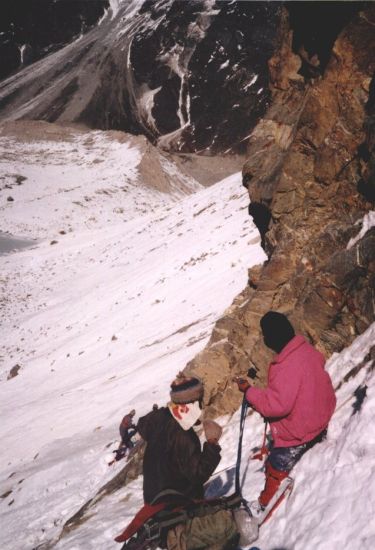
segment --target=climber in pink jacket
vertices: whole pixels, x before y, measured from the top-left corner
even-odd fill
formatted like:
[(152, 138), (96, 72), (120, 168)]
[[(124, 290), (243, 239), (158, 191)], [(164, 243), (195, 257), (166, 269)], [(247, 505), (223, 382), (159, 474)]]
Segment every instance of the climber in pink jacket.
[(322, 354), (318, 351), (300, 335), (296, 335), (290, 321), (282, 314), (271, 311), (262, 317), (260, 322), (265, 345), (277, 353), (270, 365), (268, 375), (268, 386), (264, 389), (251, 387), (247, 380), (237, 380), (239, 389), (245, 393), (246, 399), (253, 408), (269, 421), (273, 442), (273, 446), (266, 462), (266, 485), (259, 498), (259, 503), (263, 508), (267, 505), (283, 480), (305, 452), (325, 437), (328, 424), (336, 405), (336, 398), (330, 377), (324, 368), (325, 360)]

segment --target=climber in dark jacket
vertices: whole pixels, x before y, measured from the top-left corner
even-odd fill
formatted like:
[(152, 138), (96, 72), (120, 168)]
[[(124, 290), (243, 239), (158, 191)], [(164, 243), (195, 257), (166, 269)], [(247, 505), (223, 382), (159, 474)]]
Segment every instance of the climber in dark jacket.
[[(146, 443), (143, 465), (143, 487), (145, 504), (155, 504), (161, 502), (172, 503), (177, 501), (187, 504), (191, 499), (199, 500), (204, 498), (204, 484), (211, 476), (221, 459), (219, 441), (223, 429), (217, 423), (211, 420), (202, 421), (206, 440), (201, 449), (201, 443), (193, 427), (198, 423), (202, 413), (203, 387), (202, 382), (196, 378), (180, 375), (171, 385), (171, 401), (167, 406), (151, 412), (139, 419), (137, 430)], [(238, 541), (238, 530), (231, 512), (227, 510), (221, 510), (208, 517), (193, 517), (186, 522), (168, 531), (167, 544), (168, 550), (185, 550), (189, 548), (235, 548)]]
[(131, 438), (137, 433), (136, 427), (133, 421), (136, 412), (133, 408), (128, 414), (124, 416), (120, 424), (119, 429), (121, 440), (118, 449), (114, 450), (115, 458), (108, 464), (110, 465), (124, 458), (127, 454), (134, 446), (134, 444)]
[(180, 378), (171, 385), (171, 397), (172, 401), (168, 406), (152, 411), (145, 416), (139, 419), (137, 429), (142, 438), (147, 442), (143, 465), (144, 483), (144, 503), (151, 503), (160, 492), (169, 489), (177, 491), (187, 497), (200, 500), (204, 495), (203, 485), (213, 473), (221, 459), (220, 448), (218, 441), (221, 434), (221, 428), (217, 425), (216, 431), (212, 432), (213, 421), (210, 421), (211, 430), (209, 441), (205, 441), (202, 451), (199, 438), (192, 427), (198, 420), (202, 413), (200, 402), (203, 396), (203, 385), (197, 378), (184, 379)]
[(121, 439), (121, 445), (131, 449), (134, 445), (131, 439), (135, 434), (137, 432), (136, 427), (133, 420), (136, 412), (133, 408), (128, 414), (124, 416), (122, 420), (119, 428)]

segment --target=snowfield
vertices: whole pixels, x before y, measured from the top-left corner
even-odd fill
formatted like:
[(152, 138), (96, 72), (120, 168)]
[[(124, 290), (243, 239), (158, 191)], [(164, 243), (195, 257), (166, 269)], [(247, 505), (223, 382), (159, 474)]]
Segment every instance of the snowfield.
[[(206, 189), (181, 172), (171, 163), (144, 147), (143, 141), (103, 132), (66, 131), (56, 136), (51, 124), (51, 134), (43, 139), (8, 133), (0, 135), (0, 230), (36, 240), (32, 247), (1, 256), (2, 339), (0, 356), (1, 448), (0, 485), (1, 550), (61, 549), (78, 550), (121, 548), (113, 540), (142, 505), (142, 481), (141, 477), (95, 504), (81, 525), (57, 541), (65, 522), (124, 466), (121, 462), (108, 469), (107, 460), (118, 439), (118, 425), (123, 415), (134, 407), (138, 417), (148, 412), (154, 403), (166, 404), (170, 383), (177, 372), (205, 346), (214, 324), (247, 283), (247, 268), (265, 260), (258, 233), (247, 213), (248, 197), (239, 172)], [(348, 348), (330, 359), (327, 367), (337, 388), (338, 406), (325, 441), (306, 454), (294, 470), (295, 490), (264, 527), (256, 544), (262, 550), (372, 550), (375, 546), (375, 438), (372, 424), (375, 412), (375, 390), (373, 360), (374, 324)], [(208, 486), (208, 495), (233, 492), (239, 417), (239, 413), (218, 419), (224, 427), (222, 461)], [(242, 472), (244, 497), (253, 500), (263, 485), (262, 463), (248, 459), (262, 439), (263, 420), (254, 412), (247, 419), (244, 438)], [(145, 174), (164, 172), (166, 180), (153, 188)], [(18, 375), (8, 379), (11, 369), (19, 365)], [(150, 153), (156, 158), (148, 165)]]

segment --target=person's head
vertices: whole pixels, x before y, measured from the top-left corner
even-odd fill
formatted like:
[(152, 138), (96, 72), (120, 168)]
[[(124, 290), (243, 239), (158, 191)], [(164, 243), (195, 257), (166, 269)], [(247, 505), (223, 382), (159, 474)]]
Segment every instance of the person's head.
[(293, 327), (285, 315), (278, 312), (269, 311), (261, 318), (260, 323), (261, 328), (265, 345), (274, 351), (278, 353), (282, 350), (295, 335), (295, 332)]
[(202, 414), (203, 388), (203, 384), (201, 380), (195, 377), (187, 377), (181, 372), (171, 384), (170, 395), (171, 401), (168, 405), (169, 410), (174, 418), (184, 430), (188, 430), (198, 423)]
[(136, 412), (134, 409), (130, 411), (129, 415), (132, 417), (134, 417), (136, 413)]
[(201, 380), (195, 377), (186, 377), (183, 373), (179, 373), (176, 378), (172, 383), (170, 387), (170, 395), (171, 401), (175, 404), (185, 404), (192, 403), (196, 401), (202, 402), (204, 390), (203, 388), (203, 384)]

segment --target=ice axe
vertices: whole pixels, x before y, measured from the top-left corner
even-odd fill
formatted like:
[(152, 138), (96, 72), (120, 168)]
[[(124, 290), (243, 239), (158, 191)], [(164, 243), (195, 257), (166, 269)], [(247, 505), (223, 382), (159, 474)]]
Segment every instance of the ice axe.
[[(236, 493), (242, 496), (240, 484), (240, 470), (242, 450), (242, 441), (245, 421), (248, 408), (248, 403), (244, 394), (241, 408), (240, 423), (240, 431), (238, 445), (237, 457), (235, 475), (235, 487)], [(254, 367), (250, 367), (247, 373), (247, 376), (252, 379), (256, 378), (257, 372)], [(245, 382), (245, 379), (237, 377), (233, 379), (237, 383)]]

